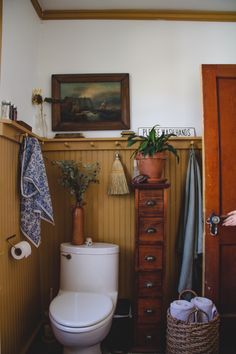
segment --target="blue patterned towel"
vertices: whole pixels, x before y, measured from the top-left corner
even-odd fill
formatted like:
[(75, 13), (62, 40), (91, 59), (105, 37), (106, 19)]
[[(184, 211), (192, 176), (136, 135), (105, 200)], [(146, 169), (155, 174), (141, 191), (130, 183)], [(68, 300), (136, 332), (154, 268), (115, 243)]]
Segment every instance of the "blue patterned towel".
[(21, 170), (21, 231), (37, 248), (40, 244), (41, 240), (41, 219), (54, 224), (51, 199), (49, 191), (48, 182), (40, 145), (37, 139), (32, 137), (25, 137), (20, 150)]

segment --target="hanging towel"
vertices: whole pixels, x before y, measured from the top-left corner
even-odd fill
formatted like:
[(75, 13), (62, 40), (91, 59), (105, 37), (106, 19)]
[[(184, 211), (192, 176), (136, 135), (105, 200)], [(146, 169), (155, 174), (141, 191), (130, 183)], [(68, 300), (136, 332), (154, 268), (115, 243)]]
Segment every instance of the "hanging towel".
[(203, 225), (201, 183), (200, 171), (198, 163), (196, 159), (195, 151), (191, 147), (190, 152), (189, 161), (187, 171), (186, 182), (185, 199), (184, 212), (183, 229), (181, 233), (180, 244), (182, 255), (182, 262), (178, 290), (180, 292), (185, 289), (192, 289), (193, 275), (193, 263), (195, 258), (202, 253), (203, 233)]
[(40, 145), (37, 139), (32, 137), (25, 137), (21, 146), (20, 152), (21, 172), (21, 183), (20, 187), (21, 193), (21, 201), (20, 205), (21, 213), (21, 231), (37, 248), (40, 244), (41, 240), (41, 219), (54, 224), (51, 199), (49, 191), (48, 182)]

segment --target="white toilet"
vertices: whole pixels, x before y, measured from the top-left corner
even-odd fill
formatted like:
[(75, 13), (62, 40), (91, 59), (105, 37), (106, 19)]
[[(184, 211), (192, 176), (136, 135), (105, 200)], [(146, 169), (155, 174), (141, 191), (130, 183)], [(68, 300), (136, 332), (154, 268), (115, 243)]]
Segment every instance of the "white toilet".
[(62, 243), (61, 249), (60, 289), (57, 296), (52, 300), (49, 310), (49, 315), (52, 328), (56, 338), (64, 347), (64, 354), (101, 354), (100, 344), (109, 332), (118, 297), (118, 268), (119, 246), (107, 243), (93, 243), (91, 246), (83, 245), (76, 246), (69, 243)]

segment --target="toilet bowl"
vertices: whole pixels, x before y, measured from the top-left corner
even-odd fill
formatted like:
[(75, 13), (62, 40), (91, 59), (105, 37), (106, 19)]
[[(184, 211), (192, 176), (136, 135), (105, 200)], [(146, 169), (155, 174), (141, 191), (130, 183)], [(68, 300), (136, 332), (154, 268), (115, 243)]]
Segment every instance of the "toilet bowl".
[(64, 354), (101, 354), (100, 343), (106, 336), (110, 329), (114, 312), (116, 306), (118, 291), (118, 253), (119, 249), (117, 245), (99, 243), (92, 246), (73, 246), (69, 244), (61, 244), (61, 270), (60, 289), (58, 294), (52, 301), (49, 308), (49, 313), (52, 329), (57, 339), (64, 347)]

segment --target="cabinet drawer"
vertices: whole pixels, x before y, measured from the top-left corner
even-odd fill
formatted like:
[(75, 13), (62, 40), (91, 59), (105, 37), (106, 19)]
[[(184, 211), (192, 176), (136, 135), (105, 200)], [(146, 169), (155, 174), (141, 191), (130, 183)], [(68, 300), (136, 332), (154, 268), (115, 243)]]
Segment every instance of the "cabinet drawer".
[(161, 331), (159, 326), (157, 325), (137, 325), (136, 332), (136, 343), (139, 347), (152, 348), (159, 348), (161, 343)]
[(137, 278), (138, 288), (138, 293), (140, 297), (145, 296), (153, 296), (151, 297), (157, 296), (162, 294), (162, 273), (160, 272), (147, 272), (145, 273), (139, 273)]
[(141, 241), (148, 242), (152, 242), (163, 241), (164, 226), (162, 218), (149, 218), (141, 217), (139, 220), (139, 240)]
[(163, 251), (162, 250), (162, 246), (156, 245), (151, 246), (151, 245), (148, 246), (144, 245), (140, 245), (138, 249), (138, 269), (143, 270), (153, 270), (162, 269), (162, 255)]
[(161, 306), (162, 302), (161, 299), (145, 299), (139, 298), (138, 301), (138, 323), (159, 323), (161, 319)]
[(163, 197), (163, 190), (140, 190), (139, 195), (139, 215), (163, 215), (164, 206)]

